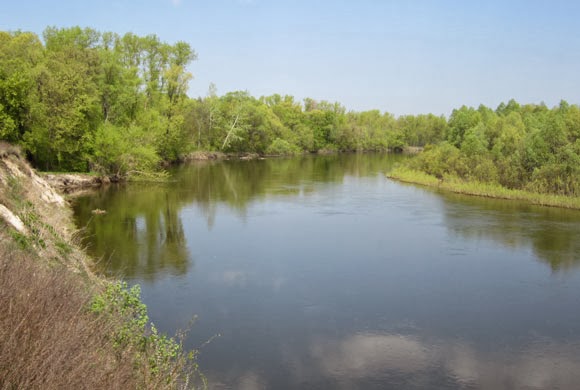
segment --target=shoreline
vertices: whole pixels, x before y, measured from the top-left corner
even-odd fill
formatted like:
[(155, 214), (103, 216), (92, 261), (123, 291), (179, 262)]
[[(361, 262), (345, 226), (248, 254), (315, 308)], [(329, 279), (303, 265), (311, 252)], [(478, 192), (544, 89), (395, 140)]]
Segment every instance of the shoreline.
[[(415, 155), (421, 152), (422, 147), (407, 147), (400, 151), (391, 150), (381, 151), (351, 151), (321, 150), (314, 152), (304, 152), (296, 154), (279, 154), (275, 155), (269, 154), (247, 153), (229, 153), (206, 151), (197, 151), (184, 156), (177, 161), (169, 162), (162, 162), (161, 167), (163, 169), (195, 162), (226, 161), (230, 160), (235, 161), (250, 161), (280, 158), (288, 158), (304, 156), (324, 156), (345, 154), (372, 153)], [(39, 171), (38, 174), (54, 188), (56, 188), (66, 193), (101, 187), (112, 184), (122, 183), (130, 181), (158, 181), (156, 177), (150, 178), (141, 178), (135, 179), (131, 176), (123, 176), (116, 174), (111, 175), (80, 172), (43, 172)]]
[(402, 167), (398, 167), (386, 175), (390, 179), (405, 183), (415, 184), (443, 190), (459, 194), (496, 199), (521, 201), (540, 206), (580, 210), (580, 198), (576, 198), (559, 195), (534, 193), (529, 191), (509, 189), (496, 184), (483, 183), (479, 182), (466, 182), (454, 177), (446, 177), (442, 180), (423, 172)]
[(117, 183), (125, 180), (125, 179), (116, 175), (96, 175), (88, 173), (45, 173), (39, 172), (40, 176), (54, 188), (65, 191), (86, 189), (87, 188), (94, 188), (113, 183)]

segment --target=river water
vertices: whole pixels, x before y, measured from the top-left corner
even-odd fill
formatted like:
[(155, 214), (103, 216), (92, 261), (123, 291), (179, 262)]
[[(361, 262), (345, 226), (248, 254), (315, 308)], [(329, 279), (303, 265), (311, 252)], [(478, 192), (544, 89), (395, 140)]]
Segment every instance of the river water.
[[(180, 167), (173, 172), (170, 184), (131, 184), (106, 189), (75, 199), (76, 224), (84, 229), (85, 243), (104, 274), (122, 276), (132, 284), (139, 283), (151, 318), (160, 330), (173, 333), (197, 317), (185, 345), (200, 349), (200, 365), (212, 389), (579, 389), (580, 381), (580, 212), (450, 194), (388, 180), (384, 174), (403, 157), (391, 155), (341, 155), (246, 161), (202, 162)], [(96, 207), (108, 211), (103, 215), (90, 214)]]

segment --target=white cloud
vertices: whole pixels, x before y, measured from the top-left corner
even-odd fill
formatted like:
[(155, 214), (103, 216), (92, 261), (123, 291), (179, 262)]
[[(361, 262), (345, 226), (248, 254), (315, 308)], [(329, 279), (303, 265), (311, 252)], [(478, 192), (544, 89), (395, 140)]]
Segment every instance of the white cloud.
[(395, 370), (408, 373), (423, 370), (428, 366), (430, 358), (424, 346), (418, 341), (410, 337), (393, 335), (356, 334), (337, 343), (315, 343), (311, 348), (311, 353), (314, 358), (319, 361), (324, 372), (332, 376), (343, 376), (361, 378), (375, 375), (383, 370)]
[(556, 388), (565, 389), (576, 389), (580, 380), (580, 360), (577, 347), (548, 339), (536, 341), (529, 346), (517, 351), (501, 351), (496, 353), (482, 352), (470, 345), (459, 342), (448, 342), (442, 341), (429, 345), (414, 337), (394, 334), (356, 334), (343, 339), (333, 340), (318, 340), (312, 343), (310, 351), (311, 356), (325, 375), (343, 380), (378, 377), (389, 371), (410, 374), (417, 378), (429, 374), (429, 367), (444, 367), (448, 373), (447, 377), (466, 387), (475, 387), (489, 389), (510, 389), (515, 388), (538, 389)]

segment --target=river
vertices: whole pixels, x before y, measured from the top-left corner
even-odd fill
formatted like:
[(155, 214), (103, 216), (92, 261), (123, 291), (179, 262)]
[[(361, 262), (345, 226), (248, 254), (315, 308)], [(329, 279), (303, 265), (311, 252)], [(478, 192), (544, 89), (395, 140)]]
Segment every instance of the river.
[[(363, 154), (357, 155), (315, 156), (247, 161), (197, 162), (174, 169), (169, 184), (130, 184), (102, 189), (74, 200), (76, 224), (83, 228), (84, 244), (97, 260), (100, 273), (125, 277), (131, 284), (139, 283), (152, 320), (160, 330), (173, 333), (197, 317), (185, 346), (200, 349), (199, 363), (212, 389), (548, 389), (578, 389), (580, 378), (580, 212), (553, 208), (543, 208), (521, 203), (455, 195), (386, 179), (385, 173), (404, 156)], [(96, 208), (108, 211), (102, 215), (90, 214)]]

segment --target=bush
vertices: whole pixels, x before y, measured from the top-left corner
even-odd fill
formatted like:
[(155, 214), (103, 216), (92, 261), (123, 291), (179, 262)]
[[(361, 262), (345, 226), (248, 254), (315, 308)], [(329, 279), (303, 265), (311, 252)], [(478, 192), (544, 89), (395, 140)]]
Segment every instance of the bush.
[(464, 177), (468, 170), (464, 160), (458, 148), (446, 142), (444, 142), (436, 146), (426, 147), (423, 153), (419, 155), (411, 162), (412, 168), (423, 171), (438, 178), (443, 178), (446, 174), (456, 175), (460, 177)]
[(134, 357), (133, 366), (137, 368), (139, 372), (146, 372), (147, 381), (171, 387), (178, 384), (188, 383), (192, 375), (197, 374), (197, 366), (195, 362), (196, 353), (192, 352), (188, 355), (184, 354), (181, 343), (172, 338), (159, 334), (154, 325), (150, 324), (146, 306), (141, 302), (139, 284), (129, 288), (126, 282), (117, 282), (107, 285), (104, 291), (93, 298), (90, 307), (92, 312), (109, 321), (114, 321), (116, 317), (125, 319), (112, 333), (112, 339), (114, 347), (120, 355), (124, 350), (133, 350), (137, 352)]
[(95, 133), (93, 146), (94, 152), (91, 158), (93, 169), (102, 173), (120, 175), (124, 176), (134, 174), (154, 172), (158, 167), (161, 160), (154, 147), (146, 140), (147, 136), (144, 129), (138, 126), (131, 126), (127, 128), (123, 128), (108, 124), (104, 124)]
[(286, 155), (294, 155), (299, 153), (300, 151), (298, 147), (289, 143), (288, 141), (278, 138), (276, 138), (270, 145), (266, 150), (266, 154), (275, 156)]

